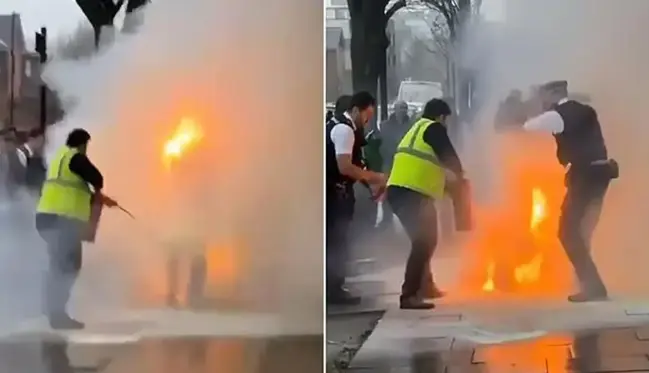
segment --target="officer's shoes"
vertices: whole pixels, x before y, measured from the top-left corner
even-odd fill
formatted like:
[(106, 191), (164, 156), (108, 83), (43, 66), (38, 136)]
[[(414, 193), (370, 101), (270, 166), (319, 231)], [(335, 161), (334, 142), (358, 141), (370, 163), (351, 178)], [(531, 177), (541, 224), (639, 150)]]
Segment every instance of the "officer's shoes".
[(434, 303), (428, 302), (424, 299), (419, 297), (409, 297), (407, 298), (401, 298), (400, 303), (400, 309), (419, 310), (430, 310), (435, 308)]
[(344, 288), (342, 288), (339, 290), (331, 293), (327, 295), (327, 304), (335, 306), (352, 306), (357, 305), (361, 303), (361, 297), (353, 295), (350, 291)]
[(84, 328), (85, 324), (72, 318), (67, 315), (61, 315), (63, 316), (49, 317), (49, 323), (51, 328), (57, 330), (79, 330)]
[(421, 298), (428, 299), (436, 299), (443, 298), (446, 294), (447, 293), (441, 290), (434, 284), (431, 285), (427, 286), (421, 290), (418, 294)]
[(568, 296), (568, 301), (574, 303), (594, 302), (597, 301), (609, 301), (608, 295), (604, 292), (605, 293), (591, 293), (581, 292)]

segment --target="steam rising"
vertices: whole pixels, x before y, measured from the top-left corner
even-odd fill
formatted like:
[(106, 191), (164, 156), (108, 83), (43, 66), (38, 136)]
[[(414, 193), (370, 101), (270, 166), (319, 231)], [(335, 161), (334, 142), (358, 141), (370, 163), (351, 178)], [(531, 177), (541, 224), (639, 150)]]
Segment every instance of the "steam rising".
[[(103, 213), (98, 244), (86, 250), (86, 263), (80, 282), (79, 306), (94, 311), (126, 307), (135, 303), (163, 301), (166, 285), (165, 258), (173, 250), (189, 255), (207, 245), (236, 247), (239, 282), (216, 290), (220, 296), (234, 299), (247, 309), (276, 312), (308, 331), (322, 330), (322, 148), (320, 119), (322, 110), (322, 44), (321, 9), (312, 3), (292, 0), (265, 2), (250, 0), (231, 2), (208, 0), (154, 1), (145, 9), (144, 22), (135, 35), (116, 35), (114, 44), (89, 60), (75, 62), (56, 60), (47, 67), (46, 79), (65, 98), (76, 102), (63, 122), (52, 129), (48, 152), (60, 146), (70, 128), (81, 127), (91, 131), (90, 156), (104, 173), (107, 192), (136, 215), (136, 222), (112, 210)], [(160, 160), (164, 144), (183, 118), (190, 118), (203, 127), (204, 139), (169, 173)]]
[[(494, 150), (490, 128), (496, 103), (503, 98), (510, 89), (519, 88), (525, 92), (530, 85), (558, 79), (569, 79), (571, 91), (591, 94), (593, 106), (598, 110), (610, 153), (620, 164), (622, 177), (612, 183), (605, 203), (601, 220), (593, 241), (593, 249), (604, 279), (609, 283), (613, 294), (618, 295), (635, 296), (649, 293), (646, 265), (649, 261), (646, 230), (649, 219), (649, 177), (647, 171), (649, 128), (646, 124), (649, 48), (646, 39), (646, 25), (649, 18), (649, 2), (640, 0), (617, 2), (601, 0), (542, 1), (532, 0), (508, 1), (506, 23), (496, 25), (478, 26), (466, 45), (465, 63), (479, 70), (483, 91), (479, 93), (491, 104), (480, 118), (471, 137), (471, 145), (466, 150), (473, 161), (472, 170), (484, 200), (495, 201), (498, 194), (497, 174), (499, 169), (498, 163), (485, 161)], [(474, 149), (484, 149), (484, 153), (477, 155)]]

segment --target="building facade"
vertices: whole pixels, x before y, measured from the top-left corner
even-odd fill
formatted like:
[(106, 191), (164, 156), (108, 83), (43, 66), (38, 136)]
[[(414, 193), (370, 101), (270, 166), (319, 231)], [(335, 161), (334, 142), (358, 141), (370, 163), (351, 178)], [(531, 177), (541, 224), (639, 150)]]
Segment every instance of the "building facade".
[[(20, 14), (0, 15), (0, 127), (11, 125), (22, 131), (27, 131), (39, 126), (40, 118), (40, 88), (43, 83), (41, 77), (41, 67), (39, 55), (26, 49), (26, 43)], [(47, 115), (49, 124), (59, 120), (62, 114), (55, 94), (48, 90), (47, 98), (48, 106)], [(12, 76), (12, 66), (14, 71)], [(11, 83), (13, 79), (13, 87)]]
[[(351, 64), (350, 41), (351, 37), (350, 24), (350, 16), (347, 4), (347, 0), (327, 0), (325, 4), (326, 22), (326, 41), (327, 49), (335, 45), (341, 49), (336, 54), (336, 62), (327, 62), (327, 65), (335, 65), (340, 66), (339, 70), (327, 68), (326, 74), (327, 88), (327, 102), (335, 101), (336, 97), (330, 96), (328, 92), (341, 92), (338, 94), (348, 93), (352, 92)], [(327, 58), (333, 58), (333, 53), (327, 52)], [(342, 36), (342, 42), (340, 41), (339, 36)], [(332, 87), (336, 85), (335, 89)]]

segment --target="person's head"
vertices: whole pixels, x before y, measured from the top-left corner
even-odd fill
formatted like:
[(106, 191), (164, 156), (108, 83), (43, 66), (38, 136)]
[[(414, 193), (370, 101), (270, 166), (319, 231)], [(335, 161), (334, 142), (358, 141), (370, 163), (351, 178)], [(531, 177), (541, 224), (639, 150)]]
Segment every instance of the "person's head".
[(325, 122), (329, 122), (334, 116), (334, 115), (333, 111), (329, 110), (327, 110), (325, 120)]
[(438, 99), (433, 99), (428, 101), (424, 107), (422, 114), (422, 118), (432, 120), (440, 123), (445, 125), (446, 119), (453, 113), (450, 107), (444, 100)]
[(510, 92), (508, 96), (508, 100), (513, 101), (522, 101), (522, 96), (523, 98), (522, 91), (515, 89)]
[(376, 105), (376, 99), (368, 92), (362, 91), (355, 94), (351, 97), (350, 105), (347, 111), (349, 114), (357, 127), (364, 127), (369, 122), (374, 114)]
[(546, 110), (550, 109), (553, 105), (555, 105), (561, 100), (568, 97), (568, 81), (553, 81), (547, 83), (543, 85), (539, 88), (539, 97), (544, 109)]
[(399, 119), (408, 119), (409, 109), (408, 104), (404, 101), (398, 101), (394, 103), (394, 113), (396, 118)]
[(68, 135), (66, 142), (67, 147), (76, 149), (80, 152), (86, 154), (88, 144), (91, 138), (90, 134), (86, 130), (82, 129), (73, 129)]
[(350, 105), (352, 97), (351, 95), (342, 95), (336, 100), (334, 112), (333, 114), (336, 116), (340, 116), (350, 108)]

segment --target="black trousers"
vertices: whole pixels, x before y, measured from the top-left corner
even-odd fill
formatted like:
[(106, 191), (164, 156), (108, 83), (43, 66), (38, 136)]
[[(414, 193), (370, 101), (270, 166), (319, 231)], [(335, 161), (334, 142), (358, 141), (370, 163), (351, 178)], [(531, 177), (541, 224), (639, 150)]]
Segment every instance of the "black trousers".
[(604, 198), (610, 182), (610, 177), (600, 176), (593, 172), (574, 172), (566, 176), (566, 184), (567, 190), (561, 208), (561, 215), (559, 223), (559, 238), (569, 259), (573, 266), (582, 291), (591, 294), (606, 294), (607, 290), (602, 280), (591, 255), (591, 238), (600, 216)]
[(48, 270), (45, 279), (44, 293), (45, 312), (48, 317), (59, 317), (67, 314), (66, 308), (71, 295), (71, 290), (77, 278), (82, 266), (82, 235), (85, 228), (83, 223), (75, 220), (48, 214), (36, 214), (36, 227), (40, 235), (46, 243), (49, 260)]
[(411, 251), (407, 260), (401, 297), (403, 299), (417, 296), (423, 285), (432, 284), (433, 280), (430, 268), (430, 261), (438, 242), (438, 232), (436, 212), (433, 200), (422, 194), (406, 188), (390, 186), (387, 191), (387, 198), (394, 212), (399, 219), (411, 241)]
[(350, 248), (350, 228), (354, 214), (355, 199), (354, 198), (353, 189), (338, 189), (332, 188), (332, 190), (328, 190), (326, 194), (326, 229), (325, 233), (326, 247), (326, 277), (327, 295), (333, 295), (342, 290), (345, 282), (347, 264)]

